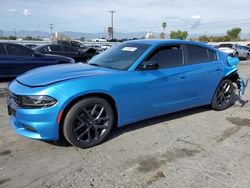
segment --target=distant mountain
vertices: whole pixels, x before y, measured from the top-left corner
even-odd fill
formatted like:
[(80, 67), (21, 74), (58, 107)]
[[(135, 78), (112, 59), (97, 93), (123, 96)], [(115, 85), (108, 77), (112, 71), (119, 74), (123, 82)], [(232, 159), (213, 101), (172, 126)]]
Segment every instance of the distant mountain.
[[(108, 38), (107, 33), (102, 32), (98, 33), (88, 33), (82, 32), (66, 31), (62, 31), (59, 33), (63, 33), (73, 39), (78, 39), (82, 37), (85, 37), (85, 39), (100, 38)], [(19, 37), (31, 36), (34, 37), (42, 37), (47, 38), (51, 36), (52, 35), (48, 32), (42, 31), (32, 31), (24, 30), (20, 30), (16, 32), (16, 35)], [(145, 37), (145, 36), (147, 32), (146, 31), (144, 32), (139, 32), (123, 33), (119, 33), (121, 32), (114, 33), (114, 37), (117, 38), (121, 39), (122, 38), (138, 38)], [(15, 32), (13, 31), (3, 31), (3, 35), (5, 36), (9, 36), (10, 35), (15, 36)]]
[[(85, 39), (100, 38), (108, 38), (107, 33), (102, 32), (96, 33), (75, 32), (73, 32), (75, 31), (61, 31), (61, 33), (63, 33), (73, 39), (78, 39), (82, 37), (85, 37)], [(39, 36), (44, 38), (48, 38), (52, 35), (48, 32), (44, 31), (32, 31), (24, 30), (20, 30), (16, 32), (16, 33), (18, 37), (23, 37), (28, 36), (37, 37)], [(147, 33), (147, 31), (143, 31), (139, 32), (132, 32), (124, 33), (120, 32), (114, 33), (114, 37), (119, 39), (126, 38), (138, 38), (145, 37)], [(188, 38), (196, 38), (204, 34), (200, 33), (192, 33), (190, 34), (189, 34)], [(3, 34), (4, 36), (15, 35), (15, 32), (13, 31), (3, 31)], [(241, 38), (244, 39), (250, 39), (250, 33), (241, 33)], [(225, 35), (225, 33), (216, 33), (212, 34), (206, 34), (209, 36), (216, 36)], [(160, 34), (156, 32), (154, 32), (154, 33), (155, 36), (159, 36)]]

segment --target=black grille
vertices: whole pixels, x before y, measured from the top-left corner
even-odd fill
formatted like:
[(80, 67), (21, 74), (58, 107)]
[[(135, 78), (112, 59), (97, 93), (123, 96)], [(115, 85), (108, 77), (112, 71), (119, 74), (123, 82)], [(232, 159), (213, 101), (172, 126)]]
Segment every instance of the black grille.
[(15, 95), (17, 94), (10, 93), (10, 100), (14, 102), (17, 106), (20, 106), (21, 104), (21, 96), (19, 95)]

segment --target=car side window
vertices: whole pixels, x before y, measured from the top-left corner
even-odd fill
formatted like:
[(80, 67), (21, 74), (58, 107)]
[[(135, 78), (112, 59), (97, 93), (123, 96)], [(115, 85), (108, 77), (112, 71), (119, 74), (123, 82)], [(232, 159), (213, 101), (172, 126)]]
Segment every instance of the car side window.
[(57, 45), (51, 45), (47, 46), (46, 50), (49, 52), (55, 52), (62, 51), (61, 46)]
[(0, 44), (0, 55), (7, 55), (7, 54), (4, 44)]
[(75, 50), (68, 46), (62, 46), (63, 51), (68, 52), (73, 52), (71, 53), (75, 52)]
[(34, 53), (34, 51), (27, 47), (21, 45), (13, 44), (6, 44), (7, 52), (8, 50), (8, 55), (23, 56), (32, 56)]
[(195, 64), (207, 62), (212, 61), (216, 61), (217, 57), (215, 52), (207, 48), (199, 46), (191, 45), (186, 45), (187, 49), (188, 57), (188, 59), (187, 63), (190, 64)]
[(217, 56), (215, 52), (212, 50), (208, 49), (208, 53), (209, 61), (216, 61), (217, 60)]
[(183, 51), (181, 45), (170, 45), (168, 46), (160, 47), (153, 52), (146, 60), (147, 61), (156, 61), (159, 65), (159, 69), (161, 69), (175, 67), (183, 65)]

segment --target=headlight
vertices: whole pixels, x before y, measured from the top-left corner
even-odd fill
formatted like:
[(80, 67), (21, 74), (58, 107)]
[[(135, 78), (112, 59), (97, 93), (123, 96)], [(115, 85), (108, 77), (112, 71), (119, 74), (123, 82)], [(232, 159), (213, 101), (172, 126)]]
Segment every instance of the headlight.
[(57, 101), (53, 98), (49, 96), (45, 96), (41, 95), (42, 96), (21, 96), (21, 105), (22, 107), (35, 108), (43, 108), (53, 106)]

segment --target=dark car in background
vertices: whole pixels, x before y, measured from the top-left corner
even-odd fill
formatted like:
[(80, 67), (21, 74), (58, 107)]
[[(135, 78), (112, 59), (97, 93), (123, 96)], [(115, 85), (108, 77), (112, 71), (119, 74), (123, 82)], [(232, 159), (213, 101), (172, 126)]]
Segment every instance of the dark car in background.
[(35, 44), (25, 44), (25, 46), (30, 48), (33, 49), (39, 46)]
[(0, 78), (11, 77), (15, 77), (29, 70), (40, 67), (50, 65), (60, 64), (67, 63), (74, 63), (75, 61), (71, 58), (66, 57), (62, 56), (50, 55), (45, 55), (35, 51), (23, 45), (11, 43), (0, 43)]
[(61, 55), (66, 56), (72, 58), (77, 62), (85, 62), (89, 59), (96, 55), (96, 50), (91, 48), (90, 49), (82, 50), (75, 48), (72, 47), (68, 45), (52, 44), (47, 44), (49, 45), (45, 45), (35, 48), (35, 50), (41, 53), (46, 54), (50, 54)]

